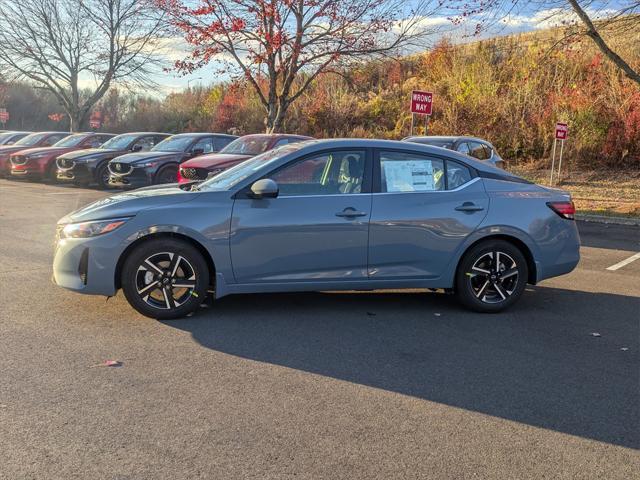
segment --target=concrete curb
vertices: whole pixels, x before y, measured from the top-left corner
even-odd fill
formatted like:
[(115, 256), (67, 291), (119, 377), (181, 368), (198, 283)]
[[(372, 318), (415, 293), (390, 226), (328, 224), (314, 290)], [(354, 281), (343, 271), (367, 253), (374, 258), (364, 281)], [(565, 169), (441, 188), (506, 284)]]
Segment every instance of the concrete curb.
[(640, 226), (640, 218), (636, 217), (624, 217), (606, 216), (585, 214), (581, 214), (577, 213), (575, 216), (576, 220), (580, 221), (597, 223), (621, 225)]

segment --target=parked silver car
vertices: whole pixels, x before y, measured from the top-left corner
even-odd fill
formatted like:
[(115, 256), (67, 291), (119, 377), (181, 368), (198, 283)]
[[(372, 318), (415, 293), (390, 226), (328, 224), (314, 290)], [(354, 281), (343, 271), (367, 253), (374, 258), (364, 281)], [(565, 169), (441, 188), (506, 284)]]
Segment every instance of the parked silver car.
[(215, 297), (254, 292), (420, 288), (441, 288), (455, 291), (465, 305), (477, 311), (496, 312), (513, 304), (525, 289), (525, 285), (572, 271), (579, 261), (579, 241), (572, 202), (568, 193), (539, 186), (456, 152), (414, 143), (373, 140), (325, 140), (294, 143), (252, 158), (194, 187), (189, 184), (150, 187), (102, 199), (60, 219), (54, 266), (54, 282), (77, 292), (112, 296), (121, 287), (130, 304), (144, 315), (161, 319), (180, 317), (196, 310), (210, 289)]
[(479, 160), (490, 163), (496, 167), (503, 169), (505, 168), (505, 162), (498, 154), (495, 148), (490, 142), (476, 137), (462, 136), (411, 136), (403, 139), (403, 141), (435, 146), (452, 150), (471, 156)]

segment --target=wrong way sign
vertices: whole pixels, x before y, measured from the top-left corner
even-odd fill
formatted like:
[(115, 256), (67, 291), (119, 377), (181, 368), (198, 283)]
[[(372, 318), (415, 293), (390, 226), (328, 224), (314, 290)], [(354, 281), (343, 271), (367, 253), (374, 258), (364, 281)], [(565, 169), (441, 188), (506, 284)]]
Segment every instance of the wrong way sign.
[(10, 116), (8, 111), (4, 108), (0, 108), (0, 123), (4, 124), (9, 120)]
[(432, 115), (433, 95), (432, 92), (413, 90), (411, 96), (411, 113), (413, 114)]
[(557, 122), (555, 128), (555, 138), (558, 140), (566, 140), (568, 136), (568, 125), (567, 123)]

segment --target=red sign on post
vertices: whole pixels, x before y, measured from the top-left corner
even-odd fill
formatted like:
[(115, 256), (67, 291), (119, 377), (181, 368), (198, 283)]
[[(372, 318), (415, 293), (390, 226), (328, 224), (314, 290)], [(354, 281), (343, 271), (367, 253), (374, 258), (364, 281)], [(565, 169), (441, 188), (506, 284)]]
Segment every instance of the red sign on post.
[(568, 136), (568, 125), (565, 123), (557, 122), (555, 128), (555, 138), (558, 140), (566, 140)]
[(99, 129), (101, 125), (101, 124), (100, 120), (95, 119), (91, 119), (89, 123), (90, 123), (90, 128), (95, 129)]
[(2, 108), (1, 110), (0, 108), (0, 123), (6, 124), (5, 123), (9, 120), (10, 117), (9, 113), (6, 109)]
[(431, 116), (432, 112), (433, 94), (430, 92), (413, 90), (411, 96), (411, 114), (419, 114)]

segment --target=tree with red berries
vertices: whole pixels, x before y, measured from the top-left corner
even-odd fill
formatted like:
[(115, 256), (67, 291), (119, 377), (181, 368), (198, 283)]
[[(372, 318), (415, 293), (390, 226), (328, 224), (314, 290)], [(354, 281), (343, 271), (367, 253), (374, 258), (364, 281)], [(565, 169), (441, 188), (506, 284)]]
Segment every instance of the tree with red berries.
[(188, 73), (212, 62), (219, 62), (227, 68), (226, 72), (244, 79), (255, 91), (265, 110), (265, 124), (267, 133), (282, 131), (288, 109), (322, 73), (359, 59), (405, 52), (428, 33), (429, 2), (397, 0), (153, 0), (156, 4), (171, 20), (172, 24), (191, 47), (189, 56), (174, 65), (181, 72)]

